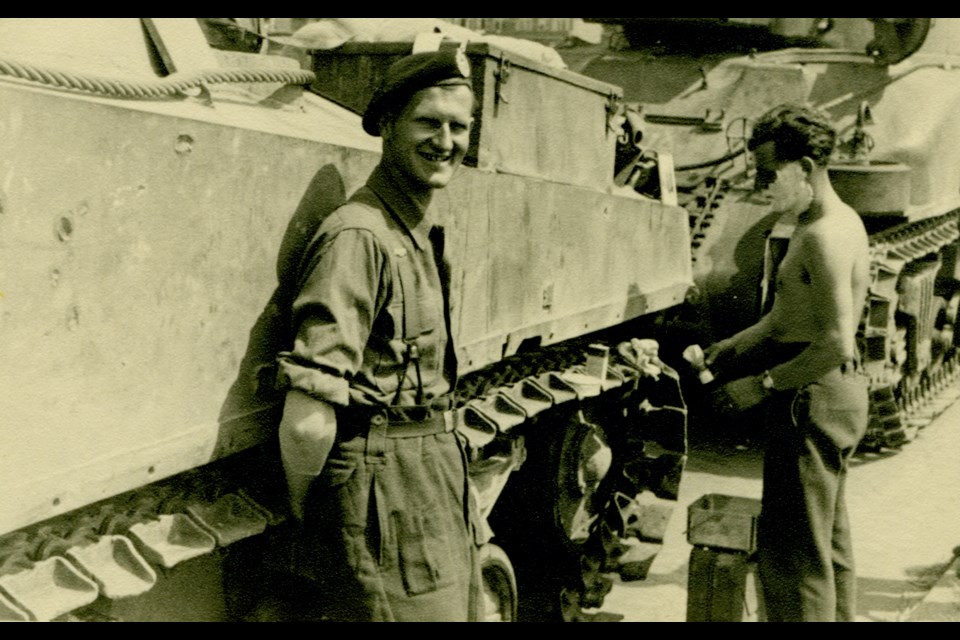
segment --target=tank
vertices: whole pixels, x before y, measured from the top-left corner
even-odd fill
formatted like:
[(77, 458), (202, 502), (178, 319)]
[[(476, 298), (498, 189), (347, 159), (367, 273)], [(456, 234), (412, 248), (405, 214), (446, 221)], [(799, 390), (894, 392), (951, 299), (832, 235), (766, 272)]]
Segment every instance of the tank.
[[(897, 451), (957, 398), (957, 317), (960, 300), (958, 262), (958, 198), (960, 194), (960, 75), (957, 70), (959, 20), (950, 18), (693, 18), (587, 18), (612, 28), (608, 49), (578, 59), (578, 70), (592, 77), (621, 84), (650, 162), (668, 152), (676, 172), (678, 200), (689, 213), (695, 291), (672, 327), (679, 342), (711, 343), (753, 323), (771, 302), (770, 281), (792, 231), (776, 223), (768, 207), (752, 189), (754, 170), (743, 149), (753, 121), (774, 105), (789, 101), (814, 105), (832, 116), (840, 131), (840, 144), (829, 171), (838, 194), (860, 214), (871, 237), (871, 284), (858, 336), (862, 359), (871, 381), (871, 416), (862, 449)], [(747, 419), (732, 427), (703, 407), (690, 407), (694, 423), (715, 431), (732, 428), (750, 437)], [(642, 176), (637, 189), (654, 194), (660, 185)]]
[[(3, 464), (0, 470), (0, 620), (287, 620), (296, 601), (288, 542), (294, 528), (286, 510), (274, 435), (282, 400), (273, 385), (274, 357), (290, 334), (283, 311), (292, 267), (322, 217), (364, 182), (379, 158), (379, 141), (362, 133), (359, 115), (385, 65), (423, 41), (351, 42), (331, 50), (313, 50), (268, 36), (260, 19), (81, 18), (0, 18), (0, 372)], [(487, 619), (584, 620), (602, 602), (615, 577), (642, 580), (656, 554), (677, 497), (686, 455), (687, 412), (678, 371), (658, 349), (662, 326), (683, 304), (695, 280), (688, 213), (676, 200), (667, 163), (646, 166), (664, 188), (645, 194), (620, 178), (636, 146), (619, 87), (546, 63), (492, 42), (467, 43), (480, 105), (467, 164), (434, 202), (451, 262), (451, 316), (461, 375), (452, 418), (469, 444), (471, 478), (492, 539), (482, 552)]]

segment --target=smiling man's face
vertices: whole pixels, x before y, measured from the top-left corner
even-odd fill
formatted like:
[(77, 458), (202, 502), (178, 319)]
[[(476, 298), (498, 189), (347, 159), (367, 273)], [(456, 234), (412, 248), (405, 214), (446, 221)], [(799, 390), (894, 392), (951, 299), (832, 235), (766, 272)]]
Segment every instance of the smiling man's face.
[(394, 119), (384, 122), (381, 129), (384, 159), (411, 190), (439, 189), (446, 186), (463, 160), (469, 145), (474, 97), (470, 88), (462, 85), (428, 87), (416, 93), (401, 113)]

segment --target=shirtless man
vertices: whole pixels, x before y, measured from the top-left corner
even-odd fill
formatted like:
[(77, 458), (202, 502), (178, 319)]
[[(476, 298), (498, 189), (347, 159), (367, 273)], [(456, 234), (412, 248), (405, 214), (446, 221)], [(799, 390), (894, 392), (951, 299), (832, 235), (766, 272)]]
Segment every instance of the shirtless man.
[[(707, 348), (706, 363), (726, 379), (736, 378), (721, 389), (731, 405), (741, 410), (766, 401), (768, 442), (764, 462), (762, 509), (758, 532), (758, 565), (769, 621), (853, 621), (856, 601), (852, 546), (844, 498), (847, 463), (866, 430), (868, 402), (867, 380), (859, 373), (859, 355), (855, 338), (868, 287), (870, 262), (867, 235), (858, 214), (839, 199), (829, 180), (827, 166), (837, 135), (824, 115), (800, 105), (782, 105), (765, 114), (756, 125), (749, 145), (757, 164), (757, 190), (769, 189), (774, 209), (796, 227), (776, 279), (776, 295), (772, 309), (754, 325)], [(736, 372), (752, 369), (764, 373), (740, 378)]]

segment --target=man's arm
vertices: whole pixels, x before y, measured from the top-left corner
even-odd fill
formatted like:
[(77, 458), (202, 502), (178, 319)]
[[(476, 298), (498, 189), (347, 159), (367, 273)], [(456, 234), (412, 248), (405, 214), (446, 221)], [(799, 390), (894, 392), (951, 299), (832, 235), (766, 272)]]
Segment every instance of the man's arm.
[(373, 321), (382, 303), (380, 277), (384, 269), (384, 258), (372, 235), (366, 231), (350, 229), (339, 233), (320, 245), (309, 274), (292, 306), (292, 314), (297, 331), (292, 351), (280, 356), (280, 379), (288, 386), (279, 432), (281, 454), (291, 509), (296, 518), (302, 519), (306, 499), (311, 482), (321, 473), (335, 441), (337, 424), (334, 406), (346, 406), (350, 403), (348, 379), (361, 367), (364, 349), (370, 335)]
[(774, 322), (772, 314), (766, 314), (758, 322), (730, 337), (719, 341), (705, 349), (705, 362), (707, 366), (714, 369), (714, 373), (722, 374), (729, 365), (737, 361), (749, 362), (752, 353), (774, 334)]
[(330, 404), (297, 390), (291, 390), (286, 395), (283, 415), (279, 428), (280, 451), (287, 485), (291, 510), (298, 520), (303, 520), (306, 499), (311, 483), (321, 473), (335, 441), (337, 424), (334, 407)]
[[(728, 338), (711, 345), (705, 352), (705, 363), (714, 373), (729, 379), (737, 374), (731, 375), (730, 371), (756, 358), (760, 347), (775, 334), (776, 326), (775, 317), (772, 312), (762, 317), (757, 323)], [(762, 402), (767, 393), (760, 381), (753, 378), (739, 378), (726, 383), (719, 392), (714, 394), (713, 400), (721, 411), (733, 409), (745, 409)]]

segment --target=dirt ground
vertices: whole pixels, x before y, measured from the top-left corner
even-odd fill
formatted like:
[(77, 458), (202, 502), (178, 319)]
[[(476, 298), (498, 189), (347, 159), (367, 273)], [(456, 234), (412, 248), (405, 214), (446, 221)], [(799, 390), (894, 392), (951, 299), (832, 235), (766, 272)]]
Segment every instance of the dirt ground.
[[(958, 563), (954, 561), (953, 551), (960, 543), (960, 403), (955, 403), (899, 451), (857, 455), (850, 473), (847, 494), (857, 562), (859, 594), (857, 622), (919, 621), (952, 619), (960, 622), (960, 580), (952, 579)], [(759, 498), (761, 490), (762, 457), (758, 448), (713, 443), (691, 442), (691, 453), (681, 490), (680, 502), (672, 518), (663, 550), (654, 562), (646, 582), (616, 583), (601, 612), (626, 621), (686, 622), (687, 573), (690, 550), (685, 531), (688, 505), (703, 495), (714, 493)], [(755, 591), (748, 588), (746, 621), (756, 621)], [(940, 580), (936, 603), (924, 603)]]

